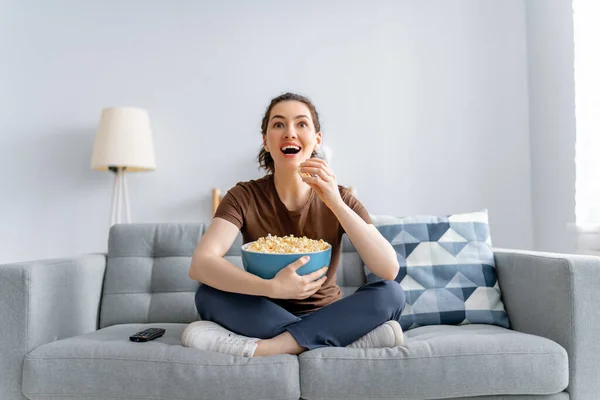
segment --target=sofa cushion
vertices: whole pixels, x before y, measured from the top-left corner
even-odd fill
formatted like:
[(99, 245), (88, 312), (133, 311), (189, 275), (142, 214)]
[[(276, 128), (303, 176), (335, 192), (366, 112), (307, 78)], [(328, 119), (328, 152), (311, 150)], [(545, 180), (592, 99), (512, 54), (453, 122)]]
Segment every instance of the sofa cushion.
[(197, 320), (198, 316), (194, 301), (194, 295), (199, 283), (189, 278), (188, 274), (193, 252), (203, 234), (204, 226), (199, 223), (167, 223), (159, 224), (118, 224), (111, 227), (109, 234), (107, 262), (100, 315), (100, 328), (116, 324), (129, 323), (152, 323), (156, 322), (179, 323), (191, 322)]
[[(23, 381), (23, 392), (30, 399), (62, 399), (75, 397), (84, 398), (177, 399), (294, 399), (300, 398), (299, 385), (299, 369), (297, 357), (290, 355), (281, 355), (269, 357), (243, 358), (182, 347), (180, 340), (185, 324), (156, 323), (151, 325), (140, 324), (114, 325), (92, 333), (47, 344), (39, 347), (27, 355), (24, 362)], [(129, 341), (129, 336), (150, 326), (166, 328), (165, 336), (146, 343), (136, 343)]]
[(355, 292), (358, 288), (366, 283), (366, 279), (363, 268), (364, 264), (356, 249), (345, 233), (342, 238), (341, 250), (339, 264), (336, 273), (336, 281), (341, 290), (344, 297)]
[(387, 398), (432, 399), (492, 395), (533, 394), (558, 394), (567, 387), (569, 376), (567, 353), (559, 344), (544, 338), (521, 333), (491, 325), (472, 324), (461, 326), (428, 326), (416, 328), (405, 333), (406, 337), (405, 345), (400, 347), (376, 349), (334, 348), (319, 348), (299, 355), (302, 398), (311, 400), (320, 399), (346, 399)]
[[(404, 330), (426, 325), (482, 323), (509, 327), (508, 317), (501, 299), (500, 287), (497, 280), (494, 258), (489, 230), (487, 210), (483, 211), (439, 217), (435, 216), (422, 216), (375, 218), (377, 229), (392, 245), (396, 251), (400, 269), (396, 279), (405, 291), (406, 303), (400, 321)], [(365, 267), (368, 282), (372, 282), (380, 279)]]

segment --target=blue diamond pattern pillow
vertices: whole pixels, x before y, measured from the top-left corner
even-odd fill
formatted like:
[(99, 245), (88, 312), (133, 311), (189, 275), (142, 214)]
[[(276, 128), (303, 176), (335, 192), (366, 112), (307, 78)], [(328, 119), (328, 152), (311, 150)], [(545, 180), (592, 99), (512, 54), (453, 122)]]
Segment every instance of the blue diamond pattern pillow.
[[(404, 330), (426, 325), (459, 325), (472, 323), (496, 325), (509, 328), (509, 320), (501, 299), (501, 292), (498, 284), (489, 230), (487, 209), (480, 212), (457, 214), (442, 217), (428, 216), (395, 217), (387, 216), (373, 216), (373, 222), (381, 233), (392, 245), (396, 252), (400, 268), (396, 281), (400, 283), (406, 294), (406, 304), (401, 317), (400, 324)], [(372, 273), (365, 264), (365, 271), (368, 283), (381, 279)]]

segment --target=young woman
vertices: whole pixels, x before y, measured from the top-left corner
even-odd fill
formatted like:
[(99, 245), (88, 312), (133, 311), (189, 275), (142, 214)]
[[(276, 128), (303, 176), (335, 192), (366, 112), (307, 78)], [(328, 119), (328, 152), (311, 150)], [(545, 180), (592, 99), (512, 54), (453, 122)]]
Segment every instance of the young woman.
[[(190, 278), (202, 282), (195, 295), (196, 306), (202, 321), (196, 321), (187, 326), (182, 336), (182, 343), (188, 347), (247, 357), (280, 354), (298, 354), (306, 350), (327, 346), (368, 347), (391, 347), (403, 345), (403, 334), (398, 322), (405, 303), (404, 291), (395, 280), (399, 268), (394, 249), (372, 224), (367, 210), (346, 188), (337, 184), (335, 175), (326, 162), (316, 156), (323, 139), (317, 111), (308, 98), (292, 93), (286, 93), (272, 100), (262, 120), (262, 148), (258, 156), (259, 164), (268, 172), (263, 178), (239, 183), (227, 192), (219, 206), (212, 222), (194, 252), (189, 273)], [(284, 268), (272, 279), (266, 280), (240, 269), (223, 258), (241, 230), (244, 244), (268, 235), (306, 237), (312, 239), (322, 239), (333, 246), (330, 265), (308, 275), (300, 276), (295, 271), (309, 260), (301, 258)], [(343, 298), (336, 282), (336, 272), (341, 250), (341, 239), (345, 232), (362, 259), (382, 281), (361, 286), (356, 292)]]

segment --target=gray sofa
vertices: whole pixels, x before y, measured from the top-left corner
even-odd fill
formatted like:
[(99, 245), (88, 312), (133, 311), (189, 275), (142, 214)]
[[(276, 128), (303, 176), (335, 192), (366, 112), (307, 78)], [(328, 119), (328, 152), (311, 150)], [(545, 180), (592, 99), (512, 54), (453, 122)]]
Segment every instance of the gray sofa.
[[(378, 349), (323, 348), (297, 355), (282, 355), (270, 357), (241, 358), (182, 347), (180, 337), (186, 324), (197, 319), (193, 296), (198, 284), (187, 276), (192, 252), (206, 227), (201, 224), (136, 224), (115, 226), (110, 230), (108, 254), (91, 254), (73, 258), (0, 265), (0, 400), (33, 399), (179, 399), (396, 399), (595, 400), (600, 398), (599, 353), (600, 314), (595, 307), (600, 304), (600, 258), (495, 249), (497, 270), (505, 304), (514, 330), (485, 325), (427, 326), (407, 331), (405, 347)], [(346, 295), (365, 282), (360, 258), (346, 237), (337, 280)], [(164, 337), (148, 343), (129, 342), (128, 336), (149, 326), (167, 328)], [(240, 236), (225, 258), (241, 267)]]

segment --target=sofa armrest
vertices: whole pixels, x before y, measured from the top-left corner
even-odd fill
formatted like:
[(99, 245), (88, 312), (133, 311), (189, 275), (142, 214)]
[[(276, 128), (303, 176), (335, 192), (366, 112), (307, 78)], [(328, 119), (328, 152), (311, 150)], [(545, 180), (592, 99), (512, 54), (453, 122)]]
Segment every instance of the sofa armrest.
[(545, 337), (558, 343), (566, 349), (569, 359), (569, 386), (567, 390), (574, 400), (596, 399), (600, 390), (600, 381), (597, 375), (597, 367), (600, 363), (600, 345), (598, 337), (600, 330), (600, 257), (503, 249), (494, 249), (497, 272), (503, 299), (513, 330)]
[(2, 328), (0, 338), (0, 400), (25, 399), (21, 390), (22, 366), (25, 355), (40, 345), (61, 339), (90, 332), (97, 330), (99, 310), (106, 260), (106, 254), (89, 254), (73, 259), (53, 259), (0, 265), (0, 321)]

